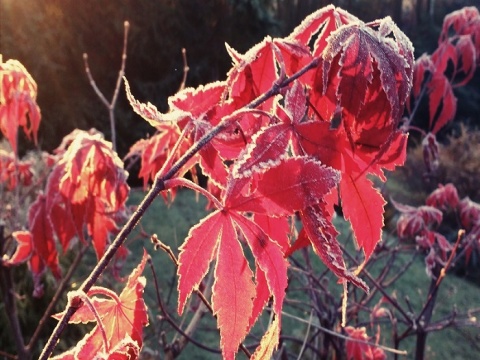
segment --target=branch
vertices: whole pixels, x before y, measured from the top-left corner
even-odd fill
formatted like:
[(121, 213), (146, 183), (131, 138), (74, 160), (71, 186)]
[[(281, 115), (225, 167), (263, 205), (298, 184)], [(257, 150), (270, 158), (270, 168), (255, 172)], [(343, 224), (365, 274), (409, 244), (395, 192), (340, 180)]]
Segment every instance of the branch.
[[(14, 293), (14, 288), (13, 281), (10, 269), (3, 265), (0, 259), (0, 286), (3, 296), (5, 310), (10, 327), (10, 331), (13, 337), (17, 351), (18, 357), (22, 359), (28, 359), (30, 357), (24, 343), (24, 338), (21, 329), (19, 321)], [(0, 255), (2, 255), (4, 250), (4, 226), (3, 221), (0, 220)]]
[(420, 321), (426, 312), (432, 305), (436, 297), (439, 287), (445, 276), (447, 271), (450, 267), (454, 258), (459, 245), (465, 234), (465, 230), (459, 230), (455, 244), (447, 261), (444, 267), (440, 271), (439, 275), (434, 285), (429, 293), (427, 300), (422, 310), (417, 318), (417, 322)]
[[(366, 276), (369, 281), (371, 281), (375, 288), (377, 288), (380, 293), (396, 308), (409, 323), (413, 323), (413, 320), (391, 295), (389, 295), (386, 291), (365, 268), (362, 268), (361, 272)], [(340, 247), (342, 248), (343, 253), (347, 255), (351, 261), (352, 261), (358, 266), (358, 262), (354, 259), (352, 255), (348, 253), (344, 247), (340, 243)]]
[(17, 359), (17, 356), (10, 354), (1, 350), (0, 351), (0, 356), (2, 356), (8, 359)]
[(187, 77), (187, 75), (190, 69), (188, 66), (186, 54), (186, 49), (184, 48), (182, 48), (182, 52), (183, 66), (184, 64), (183, 71), (183, 76), (182, 81), (178, 90), (178, 92), (184, 89), (185, 89)]
[(43, 315), (34, 333), (27, 346), (27, 351), (32, 351), (32, 349), (36, 347), (37, 342), (43, 329), (47, 322), (53, 312), (54, 307), (56, 306), (61, 297), (64, 293), (67, 286), (70, 280), (81, 261), (89, 246), (82, 246), (76, 257), (70, 267), (67, 273), (58, 286), (56, 291), (53, 297)]
[(104, 95), (100, 90), (96, 84), (91, 73), (88, 62), (88, 55), (84, 52), (83, 57), (85, 66), (85, 70), (91, 86), (99, 98), (108, 110), (109, 114), (110, 123), (111, 131), (111, 138), (113, 150), (116, 151), (116, 135), (115, 122), (114, 111), (116, 104), (120, 88), (125, 71), (125, 67), (127, 55), (127, 43), (129, 27), (129, 22), (125, 20), (124, 25), (124, 30), (123, 49), (121, 59), (122, 59), (121, 64), (113, 94), (111, 102), (109, 102)]
[(308, 325), (329, 334), (344, 340), (352, 341), (377, 347), (394, 354), (403, 355), (408, 355), (407, 351), (395, 349), (378, 344), (363, 340), (359, 339), (355, 339), (323, 327), (322, 326), (308, 321), (291, 314), (282, 311), (282, 315), (291, 318), (300, 322)]
[[(161, 299), (158, 283), (158, 281), (154, 267), (150, 257), (149, 256), (148, 262), (151, 269), (156, 290), (156, 294), (157, 300), (160, 310), (162, 314), (162, 318), (166, 320), (174, 329), (190, 342), (200, 348), (207, 351), (214, 353), (221, 354), (221, 350), (219, 349), (211, 348), (197, 341), (192, 337), (191, 338), (191, 333), (187, 333), (182, 330), (171, 317), (163, 302), (162, 297)], [(156, 241), (155, 244), (159, 244)], [(171, 354), (174, 356), (175, 354)]]

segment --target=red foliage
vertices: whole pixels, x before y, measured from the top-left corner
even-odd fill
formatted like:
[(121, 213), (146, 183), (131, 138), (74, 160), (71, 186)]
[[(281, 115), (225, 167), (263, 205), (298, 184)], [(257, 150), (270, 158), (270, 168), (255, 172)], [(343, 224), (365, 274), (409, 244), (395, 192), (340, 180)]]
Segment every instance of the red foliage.
[[(93, 287), (86, 295), (82, 296), (73, 292), (69, 294), (70, 301), (75, 301), (76, 295), (84, 304), (78, 309), (69, 322), (75, 324), (82, 323), (97, 322), (94, 328), (72, 349), (53, 358), (60, 359), (137, 359), (143, 342), (142, 334), (144, 328), (148, 323), (147, 309), (143, 299), (143, 294), (146, 282), (145, 277), (141, 276), (149, 255), (144, 251), (142, 261), (131, 273), (123, 290), (119, 296), (110, 290), (102, 287)], [(60, 318), (61, 314), (56, 314), (56, 319)]]
[[(140, 173), (145, 185), (159, 178), (167, 191), (186, 186), (206, 196), (213, 211), (192, 228), (180, 249), (178, 272), (178, 312), (182, 313), (192, 292), (196, 290), (214, 262), (212, 305), (220, 329), (222, 353), (225, 359), (233, 359), (240, 345), (269, 301), (275, 316), (252, 358), (270, 358), (279, 341), (282, 309), (287, 283), (287, 256), (308, 244), (344, 284), (349, 281), (366, 290), (367, 286), (345, 263), (332, 218), (334, 205), (341, 205), (345, 218), (350, 222), (356, 241), (368, 260), (382, 236), (384, 199), (372, 181), (372, 175), (385, 182), (384, 170), (391, 170), (405, 162), (407, 136), (398, 126), (409, 93), (416, 102), (425, 88), (429, 101), (431, 135), (426, 137), (425, 153), (434, 168), (438, 150), (434, 136), (455, 114), (457, 104), (452, 87), (463, 85), (471, 79), (479, 58), (478, 10), (467, 8), (446, 18), (437, 51), (430, 56), (422, 56), (414, 65), (412, 44), (388, 17), (367, 24), (335, 6), (327, 6), (306, 18), (287, 38), (278, 39), (266, 38), (243, 55), (227, 46), (233, 65), (225, 81), (184, 89), (169, 99), (170, 112), (163, 114), (151, 103), (143, 104), (134, 98), (126, 81), (127, 97), (135, 111), (158, 130), (157, 134), (132, 146), (128, 157), (140, 156), (142, 163)], [(16, 232), (17, 251), (3, 262), (9, 266), (27, 261), (37, 280), (47, 267), (58, 277), (60, 273), (55, 236), (65, 252), (75, 236), (85, 242), (89, 236), (99, 259), (104, 254), (110, 234), (117, 230), (116, 218), (122, 215), (129, 190), (122, 162), (97, 132), (76, 131), (65, 138), (57, 150), (59, 160), (52, 169), (45, 192), (38, 197), (29, 210), (29, 232)], [(95, 287), (86, 293), (72, 292), (69, 301), (83, 304), (69, 322), (97, 322), (93, 330), (73, 349), (56, 358), (138, 358), (142, 342), (142, 328), (149, 322), (142, 297), (145, 281), (141, 276), (146, 260), (146, 255), (130, 276), (120, 296), (107, 289)], [(417, 208), (396, 204), (402, 214), (397, 225), (400, 238), (414, 238), (427, 253), (426, 262), (429, 273), (439, 261), (444, 261), (451, 247), (446, 238), (434, 230), (448, 208), (459, 212), (462, 223), (475, 235), (480, 227), (478, 206), (466, 200), (460, 202), (453, 186), (445, 185), (430, 196), (426, 206)], [(0, 102), (0, 124), (15, 151), (18, 125), (35, 138), (40, 117), (35, 102), (36, 86), (21, 65), (9, 61), (4, 66)], [(347, 357), (358, 359), (385, 359), (383, 351), (371, 344), (347, 341)], [(189, 171), (195, 175), (197, 165), (208, 178), (206, 190), (181, 177)], [(302, 227), (294, 244), (290, 244), (288, 233), (294, 218), (299, 218)], [(346, 327), (346, 332), (352, 339), (369, 340), (364, 328)], [(0, 164), (0, 182), (11, 182), (10, 164), (3, 160)], [(27, 179), (28, 169), (14, 169)], [(248, 262), (244, 250), (251, 252), (253, 262)], [(123, 248), (119, 260), (127, 253)]]
[[(476, 69), (480, 64), (480, 14), (476, 7), (465, 7), (446, 16), (443, 25), (436, 51), (431, 55), (424, 54), (415, 62), (413, 84), (411, 97), (414, 102), (420, 101), (423, 94), (422, 88), (425, 88), (429, 103), (429, 131), (435, 134), (454, 118), (456, 112), (457, 100), (453, 92), (453, 88), (465, 85), (473, 76)], [(409, 109), (411, 109), (409, 101)]]
[(457, 190), (453, 184), (449, 183), (444, 186), (439, 184), (439, 188), (435, 190), (430, 194), (426, 200), (426, 204), (434, 207), (443, 211), (450, 209), (455, 209), (459, 203), (459, 199)]
[(425, 259), (427, 275), (433, 276), (432, 270), (438, 263), (443, 264), (447, 259), (448, 253), (452, 251), (453, 246), (445, 236), (434, 229), (442, 223), (445, 214), (453, 212), (459, 221), (458, 228), (464, 230), (465, 233), (463, 241), (459, 244), (461, 248), (465, 248), (466, 262), (468, 263), (473, 249), (480, 249), (480, 204), (473, 202), (467, 197), (459, 201), (457, 189), (450, 183), (445, 185), (441, 185), (429, 195), (426, 201), (426, 206), (414, 207), (393, 202), (394, 206), (402, 213), (397, 222), (397, 234), (402, 239), (414, 239), (421, 249), (425, 250), (428, 254)]
[[(175, 159), (185, 153), (184, 144), (198, 146), (198, 153), (182, 164), (178, 177), (198, 164), (209, 179), (208, 189), (214, 189), (214, 194), (178, 178), (164, 182), (167, 190), (183, 184), (204, 194), (216, 210), (192, 228), (180, 251), (179, 262), (179, 312), (183, 311), (187, 298), (203, 279), (212, 261), (216, 260), (212, 300), (220, 331), (224, 358), (232, 358), (270, 296), (273, 296), (273, 309), (277, 316), (261, 343), (258, 354), (268, 357), (277, 345), (282, 304), (287, 280), (285, 254), (310, 243), (329, 268), (343, 280), (348, 280), (365, 289), (366, 285), (346, 268), (331, 217), (334, 204), (341, 203), (346, 218), (350, 221), (356, 240), (368, 259), (381, 238), (384, 200), (367, 175), (374, 175), (385, 181), (383, 170), (391, 170), (405, 161), (406, 135), (397, 128), (412, 83), (413, 67), (413, 49), (410, 42), (389, 18), (366, 24), (341, 9), (328, 6), (307, 17), (286, 39), (272, 39), (268, 37), (242, 55), (228, 47), (233, 63), (225, 81), (183, 90), (169, 99), (170, 112), (162, 114), (152, 104), (142, 104), (133, 97), (127, 83), (127, 95), (134, 110), (160, 131), (156, 139), (134, 145), (131, 154), (142, 152), (141, 176), (145, 179), (167, 174)], [(287, 239), (275, 232), (264, 217), (277, 219), (285, 230), (294, 213), (298, 211), (304, 228), (290, 251)], [(255, 259), (255, 274), (243, 255), (242, 240), (246, 242)], [(223, 132), (205, 141), (204, 136), (219, 124)], [(173, 141), (172, 130), (179, 141), (174, 148), (162, 145)]]
[(106, 142), (97, 131), (85, 132), (77, 130), (71, 136), (67, 136), (58, 151), (60, 158), (50, 173), (44, 194), (39, 194), (36, 200), (29, 208), (28, 217), (29, 232), (14, 232), (14, 237), (17, 241), (17, 250), (7, 262), (11, 266), (27, 260), (34, 279), (35, 287), (34, 293), (38, 295), (42, 294), (40, 281), (45, 269), (49, 268), (57, 279), (62, 276), (59, 266), (56, 239), (60, 242), (63, 252), (67, 251), (72, 240), (76, 237), (86, 242), (85, 233), (90, 236), (98, 258), (102, 256), (106, 248), (110, 234), (117, 232), (116, 218), (122, 217), (130, 187), (126, 183), (127, 176), (121, 161), (111, 148), (111, 144)]
[(36, 144), (37, 136), (41, 117), (40, 110), (36, 103), (37, 89), (37, 85), (33, 79), (22, 64), (16, 60), (9, 59), (4, 63), (0, 54), (0, 129), (2, 133), (8, 140), (14, 153), (17, 154), (17, 137), (18, 127), (22, 127), (25, 133), (30, 139), (32, 136)]
[(0, 149), (0, 184), (6, 184), (7, 189), (10, 191), (14, 190), (18, 185), (25, 186), (31, 186), (33, 179), (33, 174), (31, 169), (32, 163), (31, 161), (26, 161), (16, 160), (14, 155), (10, 152), (5, 151)]

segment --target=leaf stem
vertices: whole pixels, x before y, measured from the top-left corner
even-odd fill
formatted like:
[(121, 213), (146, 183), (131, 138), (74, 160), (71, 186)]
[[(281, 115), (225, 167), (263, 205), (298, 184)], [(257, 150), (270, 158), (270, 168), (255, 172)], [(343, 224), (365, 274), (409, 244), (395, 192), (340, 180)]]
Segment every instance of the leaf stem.
[(105, 351), (107, 354), (110, 350), (110, 348), (104, 325), (101, 318), (97, 310), (91, 301), (88, 295), (82, 291), (79, 290), (74, 292), (69, 293), (70, 297), (69, 300), (72, 299), (76, 301), (75, 296), (81, 299), (83, 304), (87, 306), (93, 314), (96, 320), (99, 329), (102, 335), (103, 341), (104, 341)]

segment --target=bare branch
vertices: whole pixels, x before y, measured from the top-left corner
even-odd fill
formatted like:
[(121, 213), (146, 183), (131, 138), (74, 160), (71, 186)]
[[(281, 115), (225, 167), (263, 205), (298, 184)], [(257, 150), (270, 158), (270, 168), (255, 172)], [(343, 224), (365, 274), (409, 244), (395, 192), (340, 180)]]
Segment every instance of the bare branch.
[[(30, 357), (24, 343), (24, 338), (21, 329), (17, 312), (17, 308), (14, 293), (14, 288), (12, 276), (10, 269), (7, 267), (0, 261), (0, 287), (2, 292), (4, 305), (8, 321), (10, 325), (11, 332), (17, 351), (18, 356), (23, 359), (31, 358)], [(4, 225), (0, 218), (0, 254), (3, 254), (5, 238), (4, 237)]]
[(185, 89), (187, 77), (187, 75), (190, 69), (188, 66), (186, 54), (186, 49), (184, 48), (182, 48), (182, 52), (183, 64), (184, 65), (183, 70), (183, 76), (182, 81), (178, 90), (179, 91)]
[(322, 327), (321, 325), (315, 324), (291, 314), (282, 311), (282, 315), (293, 319), (306, 324), (310, 324), (310, 326), (329, 334), (344, 340), (352, 341), (377, 347), (394, 354), (403, 355), (408, 355), (407, 351), (394, 349), (389, 347), (367, 341), (359, 339), (355, 339), (344, 335), (326, 328)]
[(89, 247), (85, 245), (82, 245), (78, 253), (70, 267), (67, 273), (58, 286), (56, 291), (53, 297), (43, 315), (34, 333), (27, 346), (28, 351), (31, 351), (36, 345), (40, 337), (42, 331), (48, 320), (52, 314), (54, 309), (58, 302), (61, 298), (65, 291), (69, 283), (71, 278), (81, 262), (84, 255)]
[(109, 102), (99, 88), (94, 80), (88, 64), (88, 55), (84, 52), (83, 57), (85, 66), (85, 70), (91, 86), (99, 98), (108, 110), (109, 114), (111, 133), (111, 138), (113, 150), (116, 151), (116, 131), (115, 122), (114, 111), (118, 97), (119, 92), (125, 71), (125, 67), (127, 55), (127, 43), (129, 27), (129, 22), (125, 20), (124, 25), (124, 32), (123, 49), (121, 59), (121, 65), (112, 97), (111, 101)]

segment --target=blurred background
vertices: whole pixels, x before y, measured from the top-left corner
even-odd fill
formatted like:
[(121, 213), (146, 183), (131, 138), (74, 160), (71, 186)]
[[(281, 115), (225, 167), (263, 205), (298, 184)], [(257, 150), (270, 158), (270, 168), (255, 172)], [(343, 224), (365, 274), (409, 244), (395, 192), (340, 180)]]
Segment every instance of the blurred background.
[[(242, 53), (267, 36), (285, 36), (310, 13), (330, 3), (343, 8), (365, 21), (391, 16), (414, 43), (417, 57), (424, 52), (431, 52), (436, 48), (438, 36), (445, 14), (468, 5), (479, 5), (479, 0), (344, 0), (335, 1), (313, 0), (104, 0), (0, 0), (0, 53), (5, 61), (12, 58), (21, 61), (38, 83), (38, 103), (43, 114), (40, 132), (40, 148), (50, 151), (58, 146), (62, 138), (75, 128), (86, 129), (94, 127), (101, 131), (110, 139), (108, 112), (90, 86), (85, 71), (82, 54), (87, 53), (92, 74), (100, 89), (110, 101), (120, 66), (123, 41), (123, 24), (126, 19), (130, 22), (126, 71), (134, 95), (141, 101), (150, 101), (163, 111), (167, 111), (167, 98), (178, 90), (183, 75), (182, 48), (186, 48), (189, 68), (187, 86), (195, 86), (216, 80), (224, 79), (231, 63), (224, 44), (228, 44)], [(155, 130), (132, 111), (126, 100), (123, 85), (116, 111), (118, 152), (122, 158), (134, 142)], [(458, 96), (465, 98), (457, 113), (459, 119), (471, 118), (471, 112), (479, 113), (479, 74)], [(32, 145), (22, 140), (21, 152)]]

